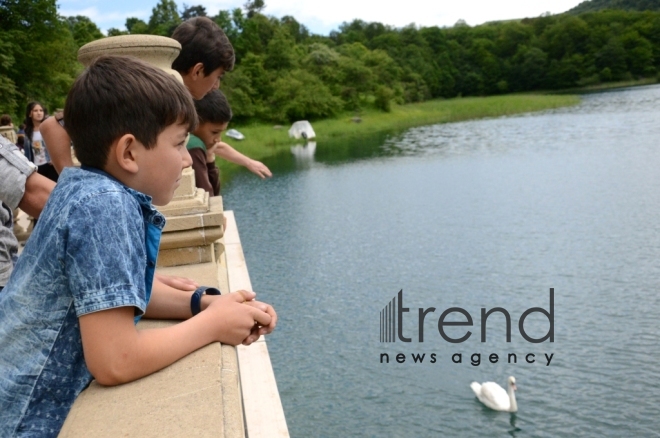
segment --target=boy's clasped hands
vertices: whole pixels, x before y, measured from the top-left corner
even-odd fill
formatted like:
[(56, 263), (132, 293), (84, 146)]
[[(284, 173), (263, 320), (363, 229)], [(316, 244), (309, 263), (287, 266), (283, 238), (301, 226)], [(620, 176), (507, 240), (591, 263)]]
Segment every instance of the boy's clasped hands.
[(255, 300), (256, 292), (240, 290), (232, 293), (218, 296), (206, 296), (209, 303), (204, 311), (204, 296), (202, 300), (203, 312), (212, 314), (223, 323), (216, 326), (219, 341), (231, 345), (249, 345), (259, 339), (261, 335), (270, 334), (275, 328), (278, 316), (271, 305)]
[[(271, 305), (255, 300), (257, 294), (252, 291), (240, 290), (233, 293), (218, 296), (210, 295), (202, 295), (201, 306), (202, 310), (216, 316), (223, 324), (217, 325), (220, 342), (232, 345), (249, 345), (257, 340), (261, 336), (271, 333), (276, 328), (277, 314)], [(189, 278), (157, 274), (155, 276), (157, 281), (175, 289), (192, 292), (200, 286), (197, 282)]]

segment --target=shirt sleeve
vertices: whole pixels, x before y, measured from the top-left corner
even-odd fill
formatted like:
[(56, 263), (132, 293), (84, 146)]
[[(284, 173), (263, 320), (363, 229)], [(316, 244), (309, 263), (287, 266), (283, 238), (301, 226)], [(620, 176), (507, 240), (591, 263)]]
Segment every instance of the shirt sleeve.
[[(209, 192), (210, 196), (215, 196), (218, 179), (218, 170), (214, 163), (209, 163), (213, 166), (207, 166), (206, 159), (206, 154), (204, 150), (200, 148), (189, 149), (189, 152), (193, 161), (192, 166), (195, 173), (195, 179), (196, 187), (201, 188)], [(215, 169), (215, 174), (211, 171)]]
[(0, 200), (6, 204), (12, 209), (16, 209), (24, 195), (26, 179), (36, 170), (36, 166), (28, 160), (16, 146), (0, 135)]
[(220, 196), (220, 192), (219, 169), (215, 163), (207, 163), (207, 172), (209, 180), (213, 189), (210, 193), (211, 196)]
[(145, 242), (145, 227), (139, 205), (128, 193), (119, 190), (104, 192), (85, 199), (72, 209), (68, 219), (65, 258), (65, 270), (74, 299), (74, 305), (78, 317), (85, 314), (114, 308), (130, 306), (137, 308), (136, 315), (143, 314), (146, 309), (145, 275), (147, 262)]

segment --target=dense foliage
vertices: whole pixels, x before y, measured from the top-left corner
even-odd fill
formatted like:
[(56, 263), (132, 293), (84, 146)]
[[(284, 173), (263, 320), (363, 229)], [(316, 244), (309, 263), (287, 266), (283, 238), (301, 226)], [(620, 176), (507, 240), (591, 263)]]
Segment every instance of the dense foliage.
[(656, 0), (586, 0), (567, 12), (574, 14), (578, 14), (586, 12), (593, 12), (608, 9), (613, 9), (631, 11), (648, 11), (646, 10), (656, 11), (660, 10), (660, 1)]
[[(264, 15), (264, 0), (246, 2), (244, 9), (224, 10), (212, 17), (227, 34), (235, 47), (237, 62), (235, 70), (225, 75), (222, 88), (228, 96), (237, 119), (282, 122), (303, 118), (322, 118), (369, 107), (389, 111), (392, 104), (422, 101), (430, 99), (539, 90), (554, 90), (614, 81), (656, 76), (660, 65), (660, 12), (635, 12), (616, 10), (550, 16), (492, 23), (471, 27), (461, 22), (450, 28), (408, 26), (400, 28), (357, 20), (342, 25), (327, 37), (310, 34), (307, 28), (290, 15), (280, 18)], [(51, 108), (61, 106), (67, 88), (80, 67), (75, 60), (75, 52), (82, 44), (102, 36), (95, 24), (85, 17), (58, 17), (54, 0), (0, 0), (0, 110), (19, 114), (28, 99), (40, 99)], [(205, 7), (184, 5), (181, 11), (173, 0), (159, 0), (148, 22), (135, 18), (126, 19), (126, 30), (110, 29), (108, 35), (151, 33), (168, 36), (184, 18), (207, 15)], [(645, 3), (641, 0), (619, 0), (618, 3)]]

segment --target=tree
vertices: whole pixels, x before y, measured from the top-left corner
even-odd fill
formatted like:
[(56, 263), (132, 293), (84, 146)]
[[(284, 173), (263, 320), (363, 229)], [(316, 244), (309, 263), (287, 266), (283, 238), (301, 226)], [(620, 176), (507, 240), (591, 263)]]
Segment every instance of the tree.
[(338, 113), (342, 107), (342, 101), (334, 96), (323, 82), (317, 76), (303, 70), (293, 70), (285, 74), (273, 83), (274, 92), (271, 98), (269, 107), (273, 111), (271, 116), (274, 121), (281, 122), (290, 122), (302, 119), (314, 119), (330, 117)]
[(274, 70), (287, 69), (293, 66), (295, 55), (293, 48), (295, 44), (293, 39), (285, 28), (279, 28), (275, 30), (273, 38), (268, 43), (266, 50), (265, 68)]
[(110, 37), (115, 36), (126, 35), (130, 33), (127, 31), (123, 31), (116, 28), (109, 28), (107, 31), (107, 36)]
[(57, 14), (56, 4), (54, 0), (0, 0), (0, 22), (3, 30), (21, 29), (25, 30), (34, 26), (45, 25), (54, 23), (58, 19)]
[(206, 7), (200, 5), (194, 6), (189, 6), (184, 3), (183, 5), (183, 9), (181, 13), (181, 19), (184, 21), (196, 17), (207, 17)]
[(650, 42), (646, 39), (640, 36), (637, 31), (630, 31), (621, 37), (627, 56), (627, 69), (632, 73), (639, 76), (653, 68), (653, 48)]
[(177, 6), (174, 0), (161, 0), (152, 10), (152, 14), (148, 23), (148, 32), (151, 34), (165, 36), (170, 36), (176, 27), (181, 23), (181, 19), (177, 10)]
[(531, 47), (520, 45), (512, 60), (514, 65), (511, 71), (508, 82), (513, 90), (531, 90), (540, 88), (544, 82), (547, 69), (547, 54), (540, 49), (535, 47)]
[(614, 80), (621, 79), (627, 70), (626, 57), (626, 51), (620, 38), (612, 37), (605, 46), (595, 53), (595, 65), (599, 71), (608, 68), (608, 73), (604, 74)]
[(239, 35), (239, 29), (235, 25), (233, 21), (231, 12), (226, 10), (220, 10), (216, 16), (212, 18), (215, 23), (224, 31), (230, 41), (234, 42), (238, 39)]
[(80, 47), (90, 42), (104, 37), (99, 28), (86, 16), (73, 16), (66, 19), (77, 46)]
[(149, 33), (149, 28), (146, 22), (142, 20), (135, 17), (130, 17), (126, 19), (125, 26), (129, 34), (145, 34)]
[(0, 96), (0, 107), (12, 114), (21, 114), (28, 100), (39, 100), (49, 108), (62, 107), (65, 96), (76, 74), (81, 67), (76, 58), (77, 45), (66, 21), (58, 17), (55, 0), (0, 0), (0, 22), (2, 26), (0, 33)]
[(15, 61), (13, 56), (14, 48), (12, 44), (7, 41), (7, 37), (4, 32), (0, 32), (0, 113), (12, 113), (16, 110), (17, 100), (17, 90), (14, 81), (8, 76)]
[(300, 43), (304, 41), (309, 38), (309, 31), (306, 26), (299, 23), (294, 17), (290, 16), (285, 16), (280, 19), (280, 21), (283, 27), (287, 29), (290, 35), (294, 38), (296, 43)]
[(252, 18), (255, 14), (260, 13), (265, 8), (265, 4), (264, 0), (248, 0), (244, 5), (244, 7), (247, 13), (247, 18)]

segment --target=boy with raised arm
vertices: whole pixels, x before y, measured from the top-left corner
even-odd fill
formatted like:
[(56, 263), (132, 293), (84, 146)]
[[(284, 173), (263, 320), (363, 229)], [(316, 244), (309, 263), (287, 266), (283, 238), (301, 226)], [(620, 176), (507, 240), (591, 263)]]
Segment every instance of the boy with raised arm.
[(213, 90), (202, 99), (194, 101), (199, 123), (191, 135), (187, 146), (192, 158), (192, 164), (195, 174), (196, 186), (205, 190), (212, 196), (220, 195), (219, 169), (216, 164), (216, 156), (244, 167), (263, 179), (273, 175), (263, 163), (252, 159), (239, 152), (228, 144), (222, 141), (222, 135), (232, 118), (232, 112), (229, 104), (224, 94), (219, 90)]
[[(65, 107), (66, 126), (82, 168), (65, 168), (0, 298), (0, 436), (56, 436), (78, 394), (95, 378), (101, 385), (116, 385), (138, 379), (170, 365), (186, 355), (210, 343), (249, 344), (275, 328), (277, 317), (271, 306), (254, 300), (255, 293), (246, 291), (219, 296), (199, 296), (152, 282), (164, 217), (151, 205), (167, 205), (179, 183), (182, 170), (192, 162), (184, 144), (188, 133), (197, 123), (193, 102), (187, 90), (170, 75), (131, 57), (101, 57), (79, 76), (69, 93)], [(137, 330), (134, 320), (143, 317), (186, 320), (166, 328)]]

